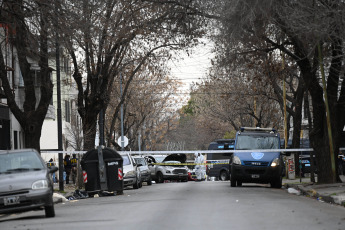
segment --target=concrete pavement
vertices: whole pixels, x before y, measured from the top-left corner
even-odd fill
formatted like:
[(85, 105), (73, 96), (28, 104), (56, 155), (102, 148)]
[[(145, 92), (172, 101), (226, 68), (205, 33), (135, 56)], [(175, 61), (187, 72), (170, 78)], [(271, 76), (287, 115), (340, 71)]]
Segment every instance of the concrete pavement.
[[(340, 177), (343, 182), (334, 184), (315, 184), (311, 182), (309, 177), (302, 178), (302, 180), (298, 179), (292, 179), (294, 180), (286, 179), (283, 180), (283, 186), (287, 189), (292, 188), (296, 191), (296, 193), (300, 195), (304, 195), (315, 199), (319, 201), (345, 206), (345, 176), (341, 175)], [(54, 194), (54, 203), (66, 202), (68, 198), (72, 196), (76, 188), (74, 185), (65, 185), (63, 193), (57, 191), (60, 185), (56, 184), (54, 186), (56, 192)]]

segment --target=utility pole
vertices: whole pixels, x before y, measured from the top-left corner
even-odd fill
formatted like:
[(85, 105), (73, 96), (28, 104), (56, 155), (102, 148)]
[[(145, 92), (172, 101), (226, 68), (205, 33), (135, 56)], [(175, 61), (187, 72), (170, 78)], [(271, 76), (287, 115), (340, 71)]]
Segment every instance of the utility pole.
[(124, 151), (124, 137), (123, 116), (124, 116), (123, 113), (123, 104), (122, 99), (123, 95), (121, 94), (123, 94), (122, 89), (122, 74), (120, 71), (120, 92), (121, 98), (120, 102), (121, 104), (121, 151)]
[[(58, 106), (57, 110), (58, 138), (58, 150), (61, 151), (63, 150), (62, 141), (62, 126), (61, 105), (61, 91), (60, 70), (60, 50), (58, 38), (58, 9), (57, 0), (55, 3), (56, 30), (55, 39), (56, 37), (56, 72), (57, 92), (57, 102)], [(58, 153), (59, 167), (59, 189), (60, 191), (64, 191), (64, 183), (63, 176), (64, 168), (63, 159), (63, 155), (62, 153)]]

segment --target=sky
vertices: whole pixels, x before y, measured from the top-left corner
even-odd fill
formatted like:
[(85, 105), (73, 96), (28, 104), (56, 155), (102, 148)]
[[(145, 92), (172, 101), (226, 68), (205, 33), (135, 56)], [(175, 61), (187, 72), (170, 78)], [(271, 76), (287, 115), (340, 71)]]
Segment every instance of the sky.
[(179, 59), (176, 61), (170, 61), (169, 65), (171, 69), (172, 78), (181, 80), (183, 84), (181, 88), (187, 97), (189, 93), (190, 85), (194, 82), (198, 82), (207, 75), (207, 71), (210, 66), (211, 68), (211, 59), (214, 57), (211, 51), (212, 47), (212, 43), (208, 43), (205, 45), (200, 45), (193, 49), (191, 53), (188, 55), (184, 52), (180, 52), (176, 57)]

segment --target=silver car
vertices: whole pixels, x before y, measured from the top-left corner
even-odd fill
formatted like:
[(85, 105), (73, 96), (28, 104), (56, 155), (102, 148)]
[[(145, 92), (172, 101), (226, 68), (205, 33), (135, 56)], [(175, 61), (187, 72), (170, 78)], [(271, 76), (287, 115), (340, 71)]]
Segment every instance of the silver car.
[(0, 151), (0, 214), (21, 212), (25, 211), (45, 209), (45, 217), (54, 217), (55, 213), (53, 199), (53, 183), (51, 173), (57, 172), (58, 168), (54, 166), (49, 169), (37, 151), (33, 149), (21, 149), (23, 150)]
[(141, 182), (147, 182), (147, 185), (152, 185), (151, 171), (150, 170), (148, 166), (148, 164), (145, 158), (141, 156), (133, 156), (133, 158), (137, 164), (137, 165), (139, 168), (141, 175)]
[(151, 171), (151, 175), (154, 180), (158, 183), (162, 183), (166, 180), (176, 180), (186, 182), (188, 181), (188, 167), (184, 164), (182, 164), (186, 162), (186, 155), (184, 154), (172, 154), (167, 156), (163, 159), (161, 163), (159, 161), (162, 159), (155, 156), (145, 156), (148, 160)]
[(142, 187), (141, 178), (141, 174), (139, 168), (138, 168), (136, 163), (129, 153), (122, 154), (121, 155), (123, 159), (123, 175), (124, 187), (134, 186), (133, 187), (134, 189), (138, 189), (138, 188)]

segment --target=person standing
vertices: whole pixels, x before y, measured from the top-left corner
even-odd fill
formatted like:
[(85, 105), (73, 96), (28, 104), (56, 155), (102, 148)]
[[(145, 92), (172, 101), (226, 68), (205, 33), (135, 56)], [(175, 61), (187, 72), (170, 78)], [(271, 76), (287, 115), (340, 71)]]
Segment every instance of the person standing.
[[(55, 166), (54, 160), (51, 158), (48, 163), (48, 167), (51, 168), (49, 167)], [(53, 173), (52, 174), (52, 178), (54, 183), (57, 183), (58, 182), (56, 176), (55, 172)]]
[(72, 168), (71, 160), (70, 159), (70, 155), (66, 155), (64, 159), (64, 168), (66, 175), (66, 184), (69, 184), (69, 179)]
[(74, 185), (76, 183), (77, 171), (77, 165), (78, 167), (77, 163), (78, 161), (76, 155), (77, 154), (73, 154), (73, 156), (71, 160), (72, 169), (71, 170), (72, 181)]
[(203, 173), (204, 175), (203, 170), (203, 166), (202, 164), (204, 163), (204, 159), (203, 155), (202, 155), (199, 153), (195, 153), (195, 161), (196, 167), (195, 165), (197, 180), (195, 181), (201, 181), (202, 179)]

